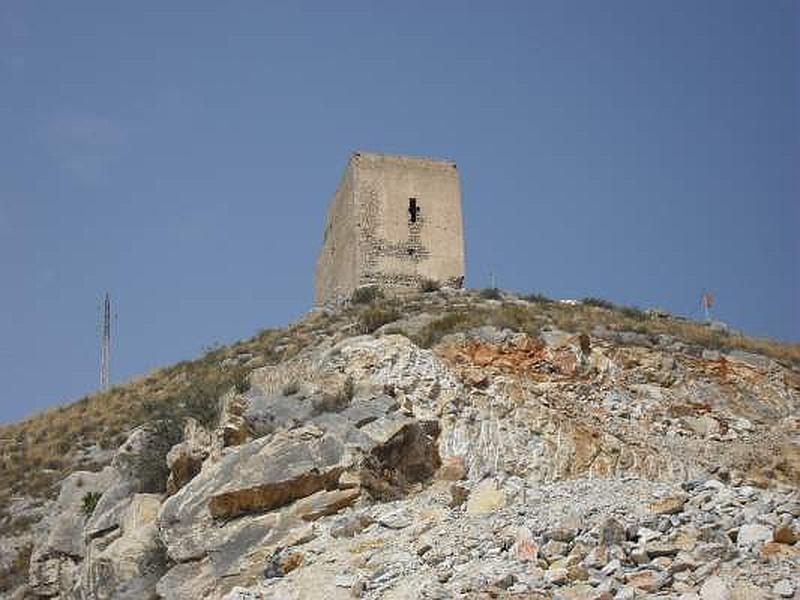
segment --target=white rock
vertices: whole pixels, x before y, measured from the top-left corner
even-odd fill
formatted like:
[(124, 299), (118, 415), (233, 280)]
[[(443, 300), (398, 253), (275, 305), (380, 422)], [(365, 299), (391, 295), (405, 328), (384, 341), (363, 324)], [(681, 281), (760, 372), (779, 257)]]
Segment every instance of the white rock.
[(772, 591), (775, 594), (783, 598), (790, 598), (794, 596), (795, 592), (795, 587), (789, 579), (785, 579), (778, 582), (773, 586)]
[(608, 563), (601, 571), (602, 575), (608, 576), (612, 574), (621, 568), (621, 563), (619, 559), (614, 559)]
[(700, 596), (702, 600), (728, 600), (731, 596), (730, 591), (726, 583), (719, 576), (712, 576), (705, 581), (700, 590)]
[(770, 541), (772, 537), (772, 530), (770, 527), (756, 523), (752, 523), (741, 526), (737, 538), (737, 545), (740, 547), (750, 547), (758, 543)]
[(381, 515), (376, 519), (380, 524), (390, 529), (402, 529), (411, 525), (413, 521), (412, 517), (406, 509), (401, 508)]
[(221, 600), (258, 600), (262, 598), (261, 594), (257, 592), (249, 590), (240, 586), (236, 586), (227, 594)]
[(632, 587), (626, 586), (621, 588), (614, 597), (614, 600), (634, 600), (636, 596), (636, 590)]

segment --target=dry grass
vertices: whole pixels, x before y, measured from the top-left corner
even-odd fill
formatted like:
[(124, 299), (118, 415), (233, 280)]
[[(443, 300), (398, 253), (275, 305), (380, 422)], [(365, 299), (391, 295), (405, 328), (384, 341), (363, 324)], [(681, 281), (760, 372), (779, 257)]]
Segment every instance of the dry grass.
[(445, 313), (422, 330), (414, 341), (424, 347), (433, 347), (444, 335), (468, 330), (485, 324), (524, 332), (535, 336), (546, 324), (568, 332), (590, 334), (595, 327), (601, 326), (614, 331), (631, 331), (644, 334), (653, 339), (659, 335), (669, 335), (684, 343), (698, 347), (725, 351), (738, 350), (764, 355), (792, 368), (800, 369), (800, 344), (787, 343), (771, 339), (751, 337), (737, 333), (713, 330), (706, 324), (681, 318), (652, 316), (636, 307), (617, 306), (609, 302), (591, 298), (589, 302), (571, 305), (553, 301), (539, 294), (523, 297), (525, 304), (514, 301), (503, 302), (497, 307), (479, 301), (486, 296), (481, 293), (470, 298), (468, 308)]
[(16, 557), (6, 571), (0, 571), (0, 592), (7, 592), (12, 590), (24, 583), (27, 578), (33, 548), (33, 544), (29, 544), (20, 549)]
[(362, 333), (367, 334), (373, 332), (382, 326), (398, 319), (404, 316), (397, 309), (391, 306), (381, 306), (371, 305), (360, 312), (359, 317), (360, 329)]
[(683, 342), (705, 348), (721, 350), (740, 350), (763, 355), (774, 359), (786, 365), (796, 368), (800, 366), (800, 344), (787, 343), (772, 339), (752, 337), (741, 334), (713, 330), (706, 324), (694, 321), (669, 317), (664, 318), (650, 317), (645, 313), (633, 307), (614, 307), (610, 309), (582, 306), (568, 307), (578, 322), (602, 324), (611, 329), (640, 332), (651, 336), (662, 335), (670, 335)]

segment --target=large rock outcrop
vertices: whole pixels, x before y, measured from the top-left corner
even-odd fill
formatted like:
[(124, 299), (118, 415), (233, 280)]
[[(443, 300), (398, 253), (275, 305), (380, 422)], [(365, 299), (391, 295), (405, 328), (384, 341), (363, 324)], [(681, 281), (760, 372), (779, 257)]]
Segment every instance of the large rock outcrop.
[(166, 570), (167, 562), (165, 548), (158, 535), (156, 520), (162, 497), (154, 494), (135, 494), (127, 505), (120, 524), (120, 535), (106, 545), (101, 540), (91, 540), (81, 575), (80, 588), (82, 597), (100, 600), (123, 598), (132, 600), (152, 595), (156, 584)]
[(85, 472), (74, 472), (62, 482), (60, 493), (51, 516), (48, 520), (46, 537), (35, 547), (30, 561), (29, 584), (32, 594), (42, 597), (53, 597), (70, 593), (79, 581), (81, 564), (86, 556), (86, 546), (83, 532), (86, 519), (86, 512), (96, 494), (102, 493), (112, 479), (114, 473), (108, 468), (99, 473)]
[(34, 594), (47, 597), (71, 597), (92, 599), (124, 597), (134, 598), (154, 588), (164, 569), (164, 549), (154, 523), (166, 481), (167, 469), (165, 457), (174, 440), (172, 432), (157, 424), (135, 428), (117, 451), (109, 466), (99, 473), (78, 472), (71, 475), (62, 484), (56, 512), (49, 521), (46, 541), (35, 548), (30, 566), (30, 586)]
[[(220, 398), (221, 418), (214, 429), (186, 419), (181, 437), (162, 421), (134, 429), (104, 471), (68, 476), (30, 559), (30, 593), (53, 598), (345, 598), (493, 597), (636, 598), (644, 595), (797, 598), (796, 574), (800, 566), (800, 418), (800, 375), (789, 367), (759, 355), (692, 348), (672, 337), (597, 328), (571, 332), (548, 325), (535, 335), (516, 330), (508, 311), (501, 327), (485, 324), (440, 337), (429, 335), (439, 321), (431, 305), (422, 319), (404, 318), (383, 327), (376, 335), (355, 335), (353, 324), (307, 330), (287, 360), (251, 371), (248, 386), (238, 385)], [(469, 302), (457, 309), (471, 323)], [(421, 340), (440, 340), (429, 350)], [(500, 306), (495, 299), (479, 306)]]

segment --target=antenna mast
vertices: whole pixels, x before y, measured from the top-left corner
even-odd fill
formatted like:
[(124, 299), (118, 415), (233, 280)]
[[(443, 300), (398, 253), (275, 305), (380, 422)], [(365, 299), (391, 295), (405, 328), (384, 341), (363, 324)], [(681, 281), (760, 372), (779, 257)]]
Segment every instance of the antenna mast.
[(109, 390), (109, 380), (111, 345), (111, 303), (109, 294), (106, 292), (104, 301), (103, 312), (101, 348), (101, 365), (100, 382), (102, 390)]

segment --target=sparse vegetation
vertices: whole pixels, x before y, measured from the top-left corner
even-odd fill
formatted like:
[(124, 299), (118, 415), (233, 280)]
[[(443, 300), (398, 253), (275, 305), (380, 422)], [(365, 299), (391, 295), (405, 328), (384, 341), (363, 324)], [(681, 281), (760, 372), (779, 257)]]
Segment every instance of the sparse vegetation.
[(484, 288), (479, 293), (481, 298), (486, 299), (498, 300), (502, 299), (502, 294), (498, 288)]
[(337, 412), (347, 407), (355, 395), (355, 383), (352, 377), (348, 376), (341, 387), (336, 392), (324, 394), (322, 397), (317, 397), (312, 400), (315, 414), (321, 414), (327, 412)]
[(7, 592), (12, 590), (27, 579), (33, 547), (33, 544), (27, 544), (18, 551), (17, 555), (9, 567), (5, 570), (0, 570), (0, 592)]
[(30, 530), (31, 526), (37, 523), (41, 520), (41, 515), (35, 514), (23, 514), (12, 521), (6, 530), (10, 535), (18, 535)]
[(424, 293), (429, 293), (434, 292), (439, 290), (441, 286), (440, 282), (434, 279), (424, 278), (420, 283), (420, 290)]
[(184, 420), (181, 415), (154, 421), (149, 425), (153, 432), (147, 451), (135, 454), (135, 472), (140, 476), (140, 486), (138, 492), (143, 493), (160, 493), (165, 491), (169, 471), (165, 458), (169, 450), (176, 444), (180, 442), (183, 436), (183, 426)]
[(548, 304), (553, 302), (553, 300), (545, 295), (540, 293), (531, 293), (521, 297), (525, 300), (529, 302), (541, 304)]
[(479, 324), (480, 320), (479, 314), (475, 312), (459, 311), (449, 313), (433, 321), (426, 326), (414, 337), (413, 341), (422, 347), (429, 348), (436, 344), (443, 337), (448, 334), (466, 330)]
[(608, 309), (610, 310), (615, 308), (615, 305), (611, 302), (607, 300), (601, 298), (595, 297), (584, 297), (581, 302), (587, 306), (591, 306)]
[(352, 376), (348, 376), (345, 381), (344, 385), (342, 389), (342, 399), (346, 402), (344, 403), (348, 403), (353, 399), (355, 390), (355, 383)]
[(92, 515), (101, 497), (101, 493), (97, 492), (87, 492), (82, 499), (82, 504), (81, 509), (84, 515), (88, 518)]
[(233, 386), (237, 393), (242, 394), (246, 392), (250, 389), (249, 372), (245, 370), (240, 368), (235, 373), (233, 378)]
[(356, 289), (353, 293), (351, 299), (352, 304), (358, 305), (359, 304), (368, 304), (384, 297), (382, 290), (377, 286), (372, 285), (368, 286), (363, 286)]
[(643, 321), (650, 318), (647, 314), (639, 308), (634, 306), (621, 306), (617, 308), (623, 316), (630, 319), (639, 321)]
[[(19, 423), (0, 425), (0, 506), (5, 505), (11, 496), (23, 494), (30, 497), (53, 498), (58, 489), (57, 484), (64, 476), (76, 470), (98, 471), (109, 458), (108, 454), (99, 454), (95, 463), (93, 446), (101, 450), (115, 450), (132, 429), (144, 423), (162, 418), (192, 416), (207, 425), (215, 422), (218, 417), (218, 398), (233, 387), (241, 393), (249, 386), (247, 377), (252, 369), (267, 364), (273, 364), (301, 348), (313, 338), (305, 338), (305, 327), (312, 328), (326, 323), (327, 316), (309, 318), (284, 351), (276, 351), (277, 342), (288, 330), (264, 330), (253, 338), (222, 347), (215, 347), (196, 360), (183, 362), (154, 371), (124, 384), (114, 386), (109, 390), (84, 397), (71, 404), (55, 407)], [(220, 363), (243, 354), (252, 355), (246, 366), (236, 363), (224, 369)]]
[(582, 304), (586, 306), (596, 307), (619, 312), (624, 317), (636, 321), (643, 321), (651, 318), (648, 313), (635, 306), (630, 306), (618, 305), (607, 300), (595, 297), (582, 298)]
[(392, 307), (371, 306), (362, 310), (359, 315), (360, 329), (363, 334), (372, 333), (380, 327), (388, 323), (390, 323), (402, 317), (402, 314), (396, 309)]

